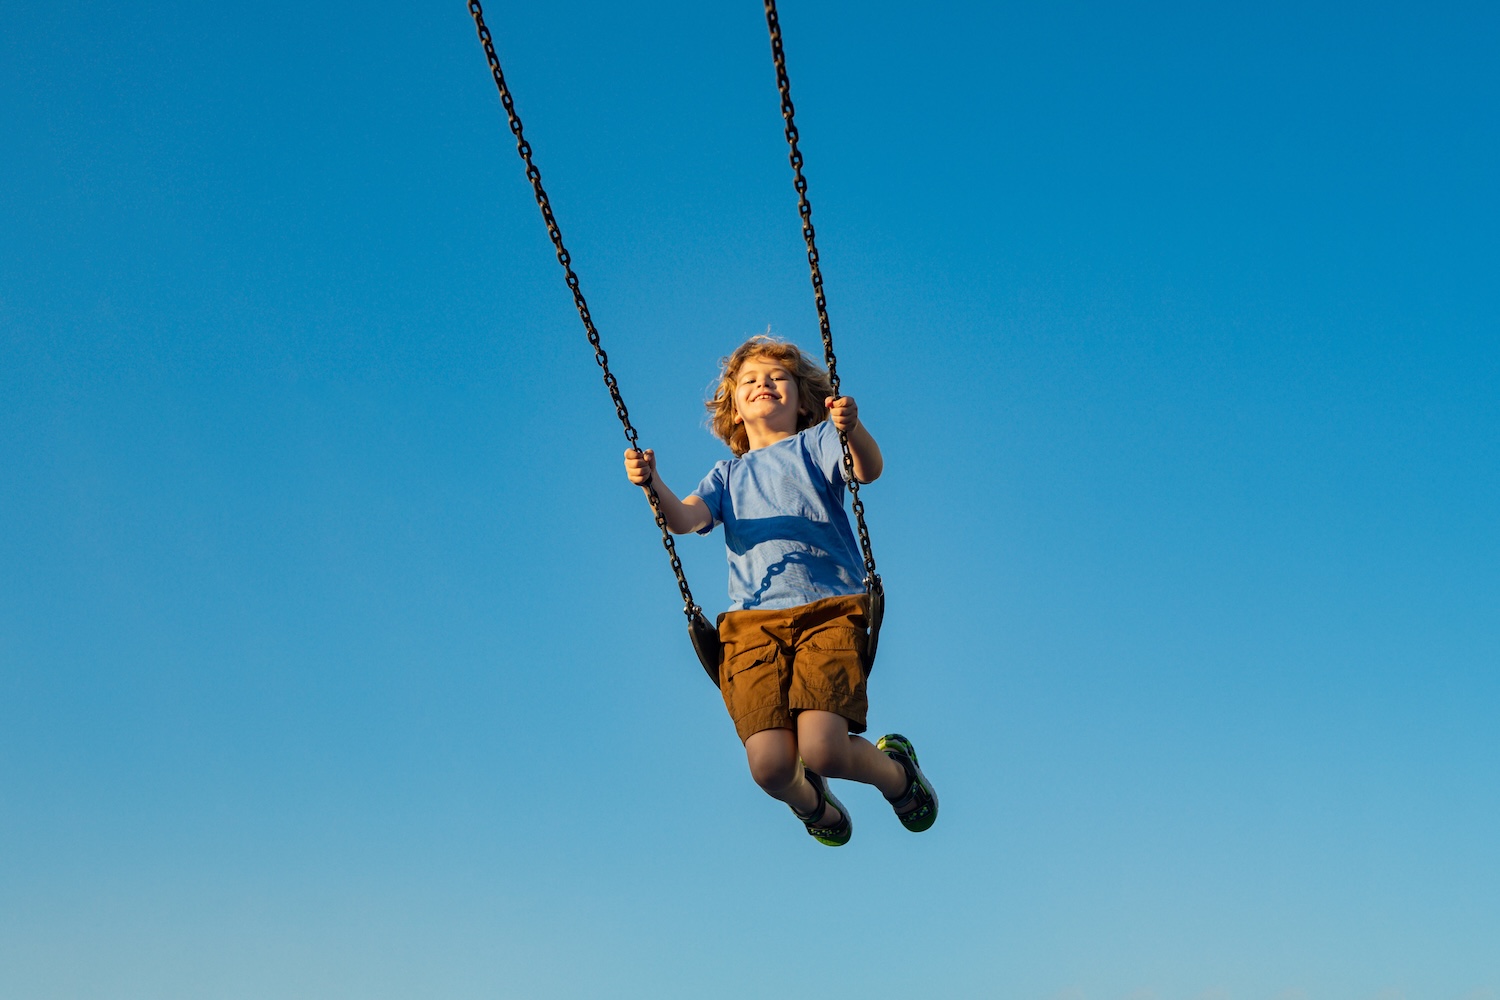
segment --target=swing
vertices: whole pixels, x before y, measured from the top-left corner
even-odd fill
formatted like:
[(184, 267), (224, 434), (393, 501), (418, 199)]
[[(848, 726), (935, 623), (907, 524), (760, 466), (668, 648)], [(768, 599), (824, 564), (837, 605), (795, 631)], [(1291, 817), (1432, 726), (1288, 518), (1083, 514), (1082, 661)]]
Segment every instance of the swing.
[[(532, 148), (526, 139), (478, 0), (469, 0), (468, 6), (489, 65), (537, 203), (578, 312), (631, 449), (640, 454), (639, 440), (586, 302), (532, 155)], [(826, 364), (834, 397), (841, 395), (807, 188), (790, 90), (775, 0), (764, 0), (783, 119), (809, 265)], [(712, 682), (719, 684), (719, 632), (695, 602), (660, 505), (654, 481), (646, 486), (652, 511), (681, 594), (690, 638), (696, 655)], [(838, 431), (846, 483), (850, 491), (866, 575), (864, 581), (869, 601), (865, 667), (868, 672), (875, 659), (884, 610), (884, 589), (876, 568), (846, 432)]]

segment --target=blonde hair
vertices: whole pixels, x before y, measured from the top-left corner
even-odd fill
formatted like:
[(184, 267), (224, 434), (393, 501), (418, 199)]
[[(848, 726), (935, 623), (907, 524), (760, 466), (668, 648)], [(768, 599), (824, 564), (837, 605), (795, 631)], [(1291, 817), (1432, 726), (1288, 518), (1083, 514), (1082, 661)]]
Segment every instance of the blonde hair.
[(796, 345), (768, 335), (756, 335), (745, 342), (730, 355), (720, 360), (720, 375), (711, 398), (705, 402), (711, 431), (727, 444), (737, 458), (749, 450), (748, 436), (743, 424), (735, 421), (735, 390), (739, 369), (752, 357), (773, 360), (787, 370), (798, 390), (799, 410), (797, 428), (798, 432), (826, 420), (827, 414), (823, 401), (833, 393), (828, 372), (806, 356)]

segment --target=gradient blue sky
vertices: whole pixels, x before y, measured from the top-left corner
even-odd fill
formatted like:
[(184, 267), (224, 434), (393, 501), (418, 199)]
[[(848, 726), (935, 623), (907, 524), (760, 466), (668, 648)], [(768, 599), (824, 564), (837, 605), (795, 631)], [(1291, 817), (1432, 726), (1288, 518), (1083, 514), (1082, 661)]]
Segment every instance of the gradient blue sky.
[[(781, 10), (844, 382), (887, 452), (887, 476), (866, 493), (877, 554), (891, 596), (870, 726), (912, 735), (944, 797), (940, 825), (920, 838), (901, 831), (872, 790), (850, 788), (854, 844), (827, 851), (751, 784), (731, 728), (686, 645), (677, 595), (643, 502), (620, 473), (621, 435), (547, 243), (463, 4), (51, 4), (7, 3), (0, 77), (0, 995), (19, 998), (775, 997), (806, 994), (1102, 1000), (1496, 1000), (1500, 995), (1500, 195), (1500, 16), (1492, 5), (793, 3)], [(724, 452), (702, 427), (701, 399), (717, 358), (755, 331), (817, 340), (760, 8), (755, 3), (494, 3), (486, 13), (633, 417), (673, 483), (689, 486)], [(696, 593), (715, 610), (725, 603), (721, 540), (683, 543)]]

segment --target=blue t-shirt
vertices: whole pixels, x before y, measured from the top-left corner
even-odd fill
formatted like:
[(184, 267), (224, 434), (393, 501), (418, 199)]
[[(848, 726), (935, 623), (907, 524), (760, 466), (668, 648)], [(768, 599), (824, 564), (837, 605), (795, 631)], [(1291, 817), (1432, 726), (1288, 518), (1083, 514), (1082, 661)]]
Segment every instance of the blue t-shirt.
[(691, 495), (703, 500), (713, 518), (699, 533), (706, 534), (719, 524), (725, 526), (731, 610), (790, 608), (828, 597), (863, 593), (863, 559), (843, 506), (845, 489), (840, 442), (832, 421), (825, 420), (797, 434), (734, 459), (718, 462)]

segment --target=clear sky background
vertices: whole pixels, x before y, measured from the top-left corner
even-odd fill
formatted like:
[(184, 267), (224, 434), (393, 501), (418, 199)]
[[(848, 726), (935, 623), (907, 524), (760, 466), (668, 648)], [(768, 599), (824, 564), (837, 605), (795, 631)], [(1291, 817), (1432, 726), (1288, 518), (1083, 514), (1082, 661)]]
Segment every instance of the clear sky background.
[[(871, 730), (911, 735), (943, 797), (933, 831), (910, 836), (871, 789), (847, 788), (855, 841), (829, 851), (751, 783), (727, 717), (687, 646), (678, 596), (644, 503), (619, 467), (623, 439), (555, 263), (463, 4), (15, 3), (5, 3), (0, 69), (0, 996), (23, 998), (989, 997), (1034, 1000), (1496, 1000), (1500, 991), (1500, 75), (1492, 4), (1192, 5), (784, 2), (782, 15), (843, 380), (887, 454), (887, 475), (864, 495), (891, 607), (872, 684)], [(688, 489), (725, 450), (703, 429), (701, 401), (718, 357), (765, 328), (814, 347), (817, 336), (761, 10), (755, 3), (494, 2), (486, 14), (632, 415), (671, 483)], [(697, 595), (713, 611), (727, 603), (719, 536), (681, 546)]]

